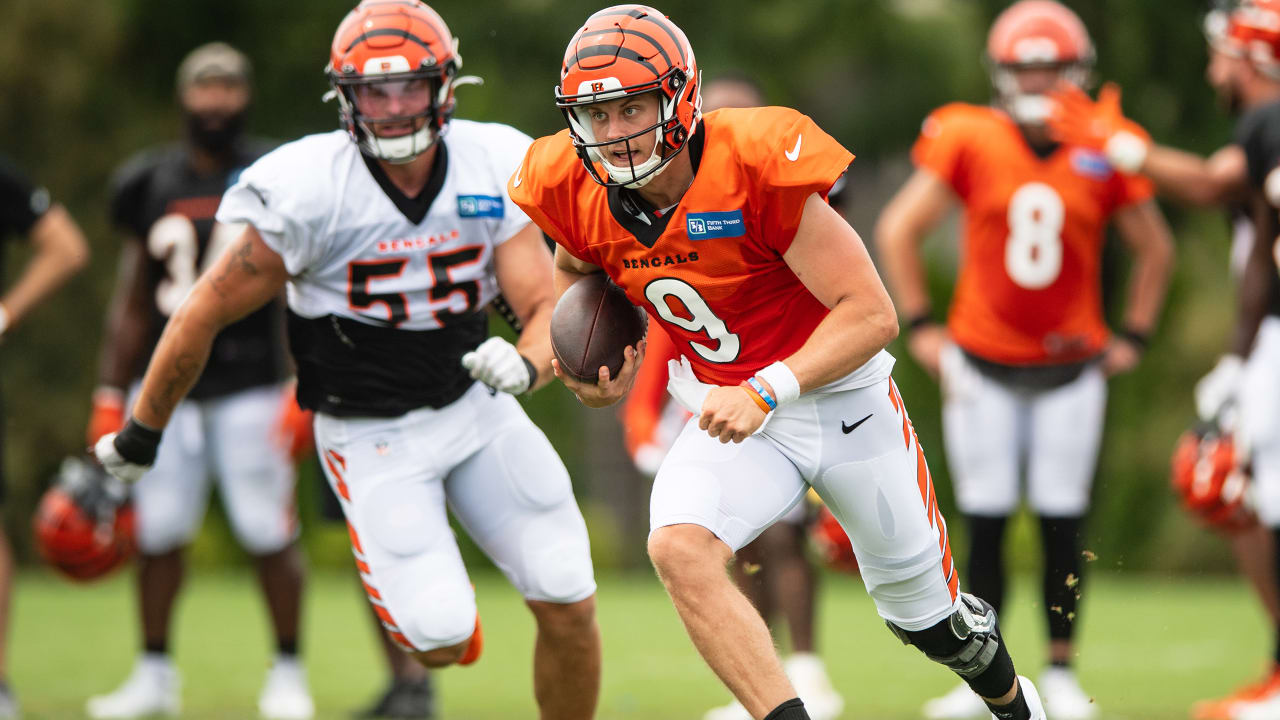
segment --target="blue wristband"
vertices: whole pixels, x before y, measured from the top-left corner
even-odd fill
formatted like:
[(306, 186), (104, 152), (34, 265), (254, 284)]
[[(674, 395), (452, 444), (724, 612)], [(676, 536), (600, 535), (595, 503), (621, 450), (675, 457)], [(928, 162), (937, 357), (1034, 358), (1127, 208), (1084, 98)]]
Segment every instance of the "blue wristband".
[(757, 392), (769, 407), (771, 411), (777, 409), (777, 402), (765, 388), (761, 382), (754, 376), (747, 379), (747, 382), (755, 392)]

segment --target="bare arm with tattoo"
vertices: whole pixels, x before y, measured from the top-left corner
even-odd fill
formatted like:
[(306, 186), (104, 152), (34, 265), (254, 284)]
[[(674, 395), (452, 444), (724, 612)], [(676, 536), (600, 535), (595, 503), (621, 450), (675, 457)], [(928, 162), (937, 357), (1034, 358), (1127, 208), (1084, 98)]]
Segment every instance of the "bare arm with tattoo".
[(198, 379), (207, 361), (215, 337), (223, 328), (262, 306), (280, 294), (289, 276), (281, 257), (264, 243), (257, 230), (250, 225), (214, 266), (199, 279), (186, 299), (169, 321), (151, 359), (144, 378), (141, 392), (133, 408), (133, 417), (145, 426), (157, 429), (163, 428), (174, 409)]

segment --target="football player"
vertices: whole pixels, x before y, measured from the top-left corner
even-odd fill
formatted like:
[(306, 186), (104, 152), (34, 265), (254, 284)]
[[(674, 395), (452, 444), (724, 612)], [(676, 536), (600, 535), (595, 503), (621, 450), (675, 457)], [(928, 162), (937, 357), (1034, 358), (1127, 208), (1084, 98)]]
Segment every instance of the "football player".
[[(657, 471), (651, 497), (648, 552), (697, 650), (753, 719), (788, 720), (810, 717), (781, 665), (764, 621), (724, 571), (732, 556), (815, 488), (849, 531), (869, 593), (893, 634), (964, 677), (1000, 718), (1044, 718), (1033, 684), (1017, 676), (989, 604), (959, 591), (945, 526), (935, 501), (928, 468), (890, 374), (893, 360), (882, 348), (898, 333), (894, 309), (856, 232), (825, 201), (854, 157), (807, 117), (787, 108), (722, 109), (702, 116), (699, 66), (683, 30), (650, 6), (620, 5), (593, 14), (569, 41), (555, 98), (569, 128), (535, 142), (507, 186), (513, 199), (558, 243), (554, 276), (558, 293), (590, 274), (605, 272), (668, 333), (683, 357), (669, 366), (671, 393), (693, 414)], [(609, 406), (626, 396), (642, 358), (644, 343), (628, 348), (617, 378), (601, 367), (596, 383), (577, 382), (556, 367), (557, 376), (589, 407)]]
[[(198, 280), (159, 340), (125, 428), (99, 440), (94, 450), (110, 471), (132, 482), (152, 464), (163, 430), (200, 372), (217, 331), (288, 289), (288, 323), (300, 404), (315, 411), (314, 436), (322, 466), (348, 521), (354, 555), (370, 602), (395, 640), (425, 666), (473, 663), (482, 649), (475, 595), (447, 520), (446, 507), (523, 595), (536, 621), (535, 696), (545, 717), (588, 718), (594, 713), (600, 677), (600, 646), (594, 611), (595, 584), (587, 533), (563, 463), (514, 398), (551, 380), (549, 322), (554, 303), (550, 255), (538, 229), (502, 190), (531, 139), (508, 126), (453, 120), (456, 86), (476, 80), (461, 76), (457, 42), (439, 15), (420, 1), (365, 0), (341, 20), (334, 37), (327, 72), (344, 130), (304, 137), (267, 154), (246, 170), (222, 200), (217, 220), (244, 228), (216, 264)], [(488, 336), (485, 308), (500, 290), (525, 328), (516, 345)]]
[[(216, 334), (208, 361), (187, 401), (176, 409), (167, 441), (161, 445), (153, 467), (133, 488), (137, 516), (138, 598), (141, 612), (142, 652), (128, 678), (113, 692), (88, 699), (87, 712), (92, 718), (129, 718), (180, 713), (180, 678), (169, 653), (172, 609), (184, 577), (184, 550), (200, 528), (214, 475), (238, 541), (254, 558), (275, 634), (276, 656), (259, 697), (259, 709), (265, 717), (310, 718), (314, 708), (298, 653), (298, 623), (303, 576), (294, 499), (294, 468), (286, 452), (272, 439), (286, 370), (279, 329), (283, 314), (279, 301), (274, 301)], [(117, 283), (108, 315), (88, 436), (89, 445), (122, 426), (126, 396), (136, 385), (149, 354), (203, 269), (212, 266), (243, 226), (214, 220), (222, 194), (247, 166), (272, 147), (243, 133), (250, 97), (251, 69), (247, 57), (225, 43), (209, 43), (190, 52), (177, 70), (177, 93), (186, 123), (186, 141), (144, 150), (123, 164), (113, 178), (111, 209), (112, 222), (126, 238), (121, 250)]]
[[(1240, 284), (1237, 320), (1230, 349), (1195, 387), (1196, 409), (1203, 421), (1225, 423), (1234, 434), (1239, 462), (1252, 472), (1260, 522), (1230, 535), (1238, 563), (1250, 578), (1275, 627), (1280, 621), (1280, 605), (1273, 534), (1280, 525), (1280, 277), (1276, 271), (1276, 212), (1267, 206), (1268, 191), (1280, 190), (1280, 176), (1273, 172), (1280, 159), (1280, 1), (1249, 0), (1229, 9), (1211, 12), (1204, 21), (1210, 56), (1205, 76), (1226, 109), (1239, 116), (1233, 141), (1206, 158), (1131, 135), (1123, 129), (1117, 89), (1106, 89), (1095, 104), (1080, 92), (1063, 95), (1051, 122), (1059, 133), (1098, 145), (1113, 165), (1147, 175), (1161, 192), (1188, 204), (1226, 206), (1233, 227), (1232, 268)], [(1280, 633), (1277, 629), (1274, 653), (1265, 676), (1219, 699), (1199, 702), (1192, 709), (1192, 716), (1201, 720), (1280, 716)]]
[[(1153, 199), (1150, 181), (1121, 174), (1095, 148), (1054, 141), (1045, 124), (1052, 103), (1046, 95), (1062, 83), (1082, 85), (1089, 75), (1095, 51), (1082, 21), (1066, 7), (1050, 0), (1022, 0), (1003, 11), (990, 29), (986, 53), (997, 97), (991, 107), (951, 103), (928, 116), (911, 155), (917, 169), (884, 210), (875, 229), (883, 264), (908, 329), (907, 345), (915, 360), (942, 382), (945, 443), (958, 505), (969, 524), (971, 541), (968, 574), (971, 589), (1000, 609), (1006, 589), (1002, 553), (1007, 520), (1019, 507), (1024, 466), (1027, 502), (1039, 519), (1044, 557), (1043, 604), (1049, 639), (1049, 665), (1038, 683), (1049, 716), (1065, 720), (1096, 717), (1098, 707), (1081, 689), (1071, 668), (1082, 587), (1081, 537), (1102, 430), (1107, 378), (1137, 365), (1160, 313), (1173, 257), (1171, 234)], [(936, 324), (920, 251), (921, 243), (950, 209), (964, 209), (965, 222), (959, 273), (946, 325)], [(1112, 220), (1135, 258), (1122, 328), (1113, 334), (1103, 320), (1100, 281), (1104, 228)], [(924, 706), (928, 718), (978, 717), (984, 709), (964, 686)]]
[[(0, 295), (0, 338), (21, 321), (88, 262), (89, 250), (82, 231), (62, 205), (52, 202), (48, 190), (35, 185), (5, 158), (0, 158), (0, 242), (15, 236), (26, 236), (34, 251), (18, 279)], [(0, 526), (0, 718), (16, 718), (19, 714), (18, 703), (7, 681), (7, 640), (9, 620), (9, 607), (13, 578), (13, 555), (4, 529)], [(0, 502), (3, 502), (4, 485), (0, 481)], [(3, 447), (3, 432), (0, 430), (0, 452)]]

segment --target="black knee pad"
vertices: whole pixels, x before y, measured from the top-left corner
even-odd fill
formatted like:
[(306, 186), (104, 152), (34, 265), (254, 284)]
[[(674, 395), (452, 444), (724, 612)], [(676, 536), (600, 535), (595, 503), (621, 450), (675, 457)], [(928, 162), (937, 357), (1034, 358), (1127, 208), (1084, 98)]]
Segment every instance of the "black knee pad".
[(1016, 677), (1011, 660), (1000, 636), (996, 612), (989, 603), (971, 594), (961, 593), (959, 607), (951, 616), (935, 625), (920, 631), (904, 630), (887, 621), (888, 627), (903, 643), (917, 647), (930, 659), (951, 669), (982, 697), (998, 697), (1006, 693)]

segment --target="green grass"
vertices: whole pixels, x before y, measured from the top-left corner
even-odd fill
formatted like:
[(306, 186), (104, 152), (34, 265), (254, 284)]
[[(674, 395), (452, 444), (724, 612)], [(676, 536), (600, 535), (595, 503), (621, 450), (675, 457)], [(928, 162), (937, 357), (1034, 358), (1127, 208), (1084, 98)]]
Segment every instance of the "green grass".
[[(1270, 643), (1260, 611), (1240, 582), (1100, 575), (1093, 579), (1084, 612), (1080, 674), (1108, 720), (1184, 718), (1191, 701), (1222, 692), (1260, 672)], [(20, 576), (11, 644), (11, 679), (30, 718), (80, 718), (85, 697), (113, 688), (128, 672), (135, 652), (136, 623), (130, 579), (124, 575), (90, 587), (73, 586), (46, 574), (30, 573)], [(727, 694), (694, 652), (660, 586), (648, 575), (603, 578), (598, 602), (606, 652), (600, 718), (699, 718), (704, 710), (727, 700)], [(184, 682), (185, 718), (251, 718), (269, 655), (267, 617), (248, 572), (194, 573), (178, 610), (175, 649)], [(824, 580), (821, 602), (821, 649), (836, 685), (848, 702), (847, 718), (905, 719), (917, 717), (921, 700), (951, 688), (954, 677), (896, 641), (882, 625), (857, 578), (829, 575)], [(477, 665), (439, 673), (445, 720), (534, 718), (530, 665), (533, 625), (517, 594), (495, 574), (476, 577), (486, 637), (485, 655)], [(320, 718), (342, 718), (373, 695), (384, 679), (367, 615), (352, 576), (330, 571), (312, 576), (306, 607), (304, 650)], [(1004, 626), (1022, 673), (1038, 673), (1042, 659), (1040, 611), (1031, 608), (1034, 587), (1029, 580), (1016, 585)]]

